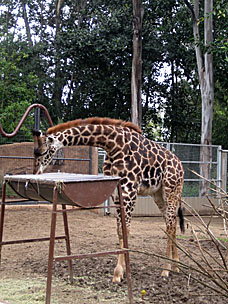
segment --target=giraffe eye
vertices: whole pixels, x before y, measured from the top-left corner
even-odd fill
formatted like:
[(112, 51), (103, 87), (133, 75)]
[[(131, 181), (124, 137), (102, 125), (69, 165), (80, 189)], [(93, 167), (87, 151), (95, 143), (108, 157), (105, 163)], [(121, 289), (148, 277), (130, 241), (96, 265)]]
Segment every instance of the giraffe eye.
[(53, 143), (54, 141), (55, 140), (51, 137), (48, 137), (48, 143)]

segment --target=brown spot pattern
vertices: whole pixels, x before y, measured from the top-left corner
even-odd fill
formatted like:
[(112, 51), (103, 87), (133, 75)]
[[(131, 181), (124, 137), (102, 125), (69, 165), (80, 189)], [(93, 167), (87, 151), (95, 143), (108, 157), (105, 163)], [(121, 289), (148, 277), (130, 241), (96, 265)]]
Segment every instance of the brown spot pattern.
[[(47, 134), (44, 140), (38, 137), (34, 137), (35, 141), (35, 151), (46, 151), (45, 157), (34, 155), (38, 166), (47, 166), (56, 150), (61, 146), (76, 145), (88, 145), (102, 147), (107, 153), (103, 168), (104, 175), (115, 175), (121, 177), (122, 194), (124, 201), (126, 213), (126, 222), (129, 232), (132, 213), (136, 200), (137, 194), (151, 195), (161, 211), (165, 219), (167, 232), (175, 241), (176, 235), (176, 210), (181, 198), (184, 174), (183, 167), (179, 159), (170, 151), (154, 142), (147, 139), (140, 134), (141, 130), (132, 123), (114, 119), (93, 117), (84, 120), (80, 119), (62, 124), (48, 129)], [(167, 254), (168, 258), (178, 259), (177, 251), (168, 239), (167, 246)], [(54, 143), (49, 146), (45, 144), (49, 135), (54, 139)], [(118, 212), (117, 223), (120, 228), (120, 218)], [(113, 196), (114, 202), (118, 204), (118, 198)], [(121, 239), (120, 229), (118, 229), (119, 238)], [(169, 264), (166, 268), (170, 269)]]

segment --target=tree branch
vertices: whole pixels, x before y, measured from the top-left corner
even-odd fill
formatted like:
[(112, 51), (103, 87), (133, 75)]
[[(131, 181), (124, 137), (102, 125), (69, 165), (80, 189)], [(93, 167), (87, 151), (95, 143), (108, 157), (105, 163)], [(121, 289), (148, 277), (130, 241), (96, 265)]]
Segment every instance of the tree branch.
[(26, 9), (26, 4), (24, 0), (21, 0), (21, 3), (23, 12), (23, 16), (26, 28), (27, 37), (30, 47), (34, 46), (33, 45), (33, 42), (32, 41), (30, 28)]
[(197, 18), (195, 14), (194, 10), (192, 6), (187, 0), (183, 0), (186, 5), (190, 11), (192, 15), (193, 21), (194, 22), (198, 23), (197, 22)]

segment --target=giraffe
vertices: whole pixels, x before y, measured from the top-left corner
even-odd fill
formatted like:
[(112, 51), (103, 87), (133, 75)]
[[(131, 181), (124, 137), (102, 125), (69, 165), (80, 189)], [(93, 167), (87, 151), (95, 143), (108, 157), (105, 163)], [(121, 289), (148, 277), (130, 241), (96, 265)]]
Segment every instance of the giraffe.
[[(56, 126), (49, 128), (45, 134), (38, 130), (33, 130), (34, 144), (34, 174), (38, 174), (42, 173), (51, 161), (57, 150), (65, 146), (80, 145), (89, 145), (103, 148), (107, 153), (103, 167), (103, 171), (105, 175), (119, 176), (121, 185), (122, 193), (125, 209), (126, 222), (128, 236), (130, 232), (131, 218), (137, 195), (148, 195), (152, 197), (163, 215), (166, 224), (167, 242), (166, 256), (174, 261), (171, 266), (170, 260), (165, 264), (161, 274), (163, 276), (169, 276), (170, 270), (178, 271), (177, 263), (174, 262), (179, 260), (176, 245), (177, 212), (180, 219), (180, 227), (182, 232), (184, 232), (184, 220), (181, 205), (181, 195), (182, 191), (184, 174), (183, 167), (179, 159), (170, 151), (164, 147), (144, 137), (140, 129), (132, 123), (114, 119), (93, 117), (94, 118), (80, 119), (60, 124)], [(120, 282), (123, 278), (125, 270), (124, 254), (118, 256), (117, 265), (114, 270), (113, 282)], [(123, 240), (120, 227), (120, 213), (117, 208), (117, 232), (121, 249), (123, 247)], [(113, 195), (114, 203), (118, 203), (118, 195)]]

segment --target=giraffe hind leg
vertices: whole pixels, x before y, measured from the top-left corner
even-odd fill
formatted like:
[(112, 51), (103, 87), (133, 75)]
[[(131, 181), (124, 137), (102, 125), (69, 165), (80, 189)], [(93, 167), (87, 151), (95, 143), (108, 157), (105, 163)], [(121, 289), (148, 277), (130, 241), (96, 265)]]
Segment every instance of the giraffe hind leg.
[[(178, 262), (179, 260), (177, 249), (177, 247), (173, 241), (172, 244), (172, 256), (173, 260), (174, 260)], [(175, 272), (179, 272), (178, 263), (173, 262), (172, 266), (172, 270)]]
[[(177, 222), (176, 215), (176, 200), (172, 200), (172, 196), (170, 194), (167, 200), (166, 196), (165, 196), (163, 192), (163, 190), (161, 187), (153, 196), (154, 200), (163, 215), (166, 224), (167, 242), (166, 252), (166, 256), (168, 259), (172, 259), (176, 261), (180, 261), (179, 260), (176, 244), (176, 226)], [(169, 261), (168, 261), (164, 264), (161, 276), (166, 277), (168, 277), (171, 269), (177, 272), (178, 270), (177, 263)]]
[[(164, 198), (163, 190), (161, 187), (157, 192), (152, 195), (154, 196), (152, 196), (155, 202), (162, 214), (165, 220), (166, 223), (166, 201)], [(161, 276), (166, 277), (168, 277), (171, 269), (171, 265), (170, 262), (166, 262), (166, 264), (162, 267), (164, 268), (162, 271)], [(171, 258), (172, 258), (172, 243), (169, 237), (167, 241), (166, 253), (166, 257)], [(167, 222), (166, 225), (166, 231), (168, 234), (167, 227)]]
[[(185, 231), (184, 223), (184, 219), (183, 212), (181, 207), (179, 207), (178, 210), (179, 223), (181, 232), (184, 233)], [(175, 239), (172, 243), (172, 258), (177, 261), (179, 261), (178, 253), (177, 250), (177, 246), (175, 245), (176, 241), (176, 232), (175, 234)], [(172, 270), (176, 272), (179, 272), (178, 263), (176, 263), (174, 262), (172, 266)]]
[[(172, 270), (176, 272), (179, 272), (178, 265), (178, 263), (174, 263), (179, 261), (179, 260), (177, 248), (176, 243), (176, 232), (177, 220), (176, 209), (176, 205), (172, 203), (170, 203), (167, 208), (164, 216), (165, 216), (167, 238), (167, 249), (166, 253), (168, 258), (174, 260), (172, 263)], [(162, 272), (162, 276), (168, 276), (171, 269), (171, 263), (167, 261), (165, 268)]]

